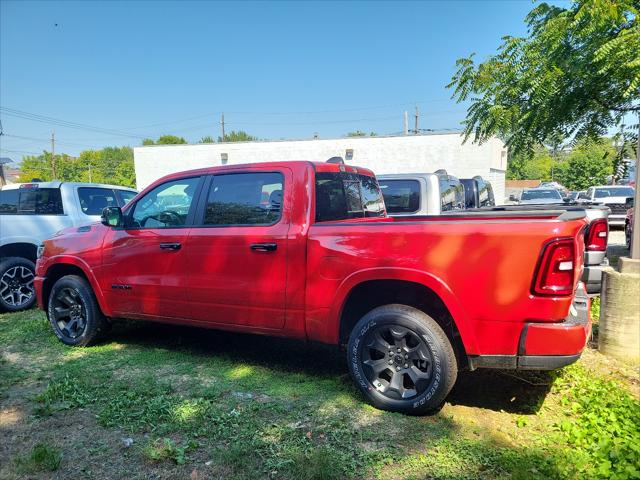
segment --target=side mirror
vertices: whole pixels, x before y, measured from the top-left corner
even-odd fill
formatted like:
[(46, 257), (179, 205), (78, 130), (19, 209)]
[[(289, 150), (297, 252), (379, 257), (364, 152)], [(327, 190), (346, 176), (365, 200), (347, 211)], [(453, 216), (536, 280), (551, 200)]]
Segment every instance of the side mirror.
[(572, 198), (567, 196), (568, 197), (563, 197), (563, 202), (569, 204), (567, 203), (572, 203)]
[(509, 200), (512, 201), (517, 201), (516, 195), (512, 194), (509, 196)]
[(625, 202), (625, 206), (627, 209), (635, 207), (634, 206), (634, 197), (627, 197)]
[(113, 227), (119, 227), (123, 226), (123, 216), (122, 211), (120, 207), (107, 207), (103, 209), (101, 217), (101, 223), (106, 226)]

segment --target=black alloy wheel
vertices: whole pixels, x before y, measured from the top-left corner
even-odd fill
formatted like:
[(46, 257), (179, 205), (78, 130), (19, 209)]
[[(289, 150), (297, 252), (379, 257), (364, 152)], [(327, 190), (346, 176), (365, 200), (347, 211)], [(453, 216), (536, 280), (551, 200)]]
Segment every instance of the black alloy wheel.
[(433, 354), (427, 343), (415, 332), (407, 328), (396, 325), (383, 325), (369, 331), (363, 340), (365, 347), (362, 354), (365, 374), (369, 382), (382, 394), (392, 399), (410, 399), (423, 393), (428, 387), (434, 371), (433, 367), (434, 361)]
[(56, 323), (63, 334), (70, 339), (75, 339), (84, 333), (86, 325), (86, 318), (87, 314), (78, 290), (70, 287), (66, 287), (57, 291), (55, 296), (51, 299), (53, 319)]

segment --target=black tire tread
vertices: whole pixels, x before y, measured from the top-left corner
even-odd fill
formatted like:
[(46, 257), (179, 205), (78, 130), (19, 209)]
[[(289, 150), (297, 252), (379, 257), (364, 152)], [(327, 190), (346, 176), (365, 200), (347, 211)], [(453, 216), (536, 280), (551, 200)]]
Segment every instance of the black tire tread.
[(439, 324), (432, 318), (424, 312), (411, 306), (400, 304), (389, 304), (375, 308), (362, 317), (352, 330), (349, 340), (348, 353), (348, 359), (352, 351), (354, 340), (366, 325), (376, 317), (391, 314), (405, 317), (427, 329), (435, 339), (443, 354), (442, 360), (445, 364), (446, 375), (442, 378), (442, 386), (434, 396), (423, 405), (416, 407), (412, 407), (412, 400), (407, 400), (405, 406), (399, 406), (395, 405), (391, 407), (388, 403), (373, 396), (359, 384), (354, 375), (351, 361), (349, 360), (349, 369), (354, 380), (359, 389), (371, 404), (379, 408), (411, 415), (422, 415), (437, 412), (442, 406), (445, 400), (455, 383), (457, 376), (458, 368), (456, 356), (450, 340)]

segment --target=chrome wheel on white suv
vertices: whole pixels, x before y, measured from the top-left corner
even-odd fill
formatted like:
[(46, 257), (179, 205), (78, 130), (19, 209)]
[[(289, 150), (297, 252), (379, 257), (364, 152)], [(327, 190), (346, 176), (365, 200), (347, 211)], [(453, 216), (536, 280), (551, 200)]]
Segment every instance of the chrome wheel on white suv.
[(34, 286), (35, 270), (35, 265), (28, 259), (17, 257), (10, 257), (0, 260), (0, 309), (7, 311), (17, 311), (29, 308), (35, 303), (36, 298)]

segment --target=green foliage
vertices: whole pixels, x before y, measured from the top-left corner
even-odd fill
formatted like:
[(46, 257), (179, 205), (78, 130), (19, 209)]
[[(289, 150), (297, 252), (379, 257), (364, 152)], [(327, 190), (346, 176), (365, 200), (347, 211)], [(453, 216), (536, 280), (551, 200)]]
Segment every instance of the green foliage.
[(155, 142), (151, 139), (144, 139), (142, 143), (144, 145), (168, 145), (185, 144), (189, 143), (182, 137), (180, 137), (173, 135), (161, 135)]
[[(104, 183), (131, 187), (135, 187), (135, 174), (133, 156), (133, 149), (126, 147), (107, 147), (101, 150), (83, 150), (78, 157), (72, 157), (64, 154), (55, 156), (56, 180), (68, 181)], [(34, 177), (46, 181), (53, 180), (52, 154), (44, 151), (42, 155), (34, 156), (25, 156), (20, 164), (22, 173), (19, 179), (20, 182), (30, 182)]]
[(609, 140), (604, 138), (593, 140), (587, 138), (577, 143), (566, 159), (566, 168), (559, 171), (556, 177), (563, 185), (572, 190), (584, 190), (591, 186), (606, 183), (606, 177), (613, 173), (613, 163), (616, 153)]
[(56, 448), (44, 443), (38, 443), (33, 448), (29, 455), (16, 458), (15, 463), (18, 471), (22, 473), (31, 474), (38, 472), (52, 472), (59, 469), (62, 458), (62, 452)]
[(567, 8), (541, 3), (527, 15), (528, 33), (526, 37), (505, 37), (497, 53), (478, 65), (472, 55), (456, 62), (458, 69), (448, 87), (454, 89), (453, 97), (459, 102), (471, 100), (464, 126), (466, 138), (473, 135), (476, 141), (482, 142), (495, 135), (501, 136), (515, 153), (528, 152), (552, 138), (597, 138), (621, 121), (623, 113), (640, 109), (637, 103), (640, 98), (640, 29), (638, 17), (638, 2), (634, 0), (576, 0)]
[(232, 131), (225, 134), (224, 139), (222, 137), (218, 136), (218, 142), (243, 142), (256, 141), (259, 139), (251, 135), (244, 131)]
[(215, 139), (212, 137), (208, 135), (201, 138), (198, 143), (203, 144), (211, 143), (215, 143)]
[[(640, 417), (640, 402), (615, 382), (597, 377), (583, 367), (574, 365), (564, 370), (554, 387), (562, 395), (561, 402), (566, 411), (565, 418), (554, 425), (563, 444), (567, 444), (564, 458), (559, 461), (562, 473), (573, 478), (600, 478), (623, 479), (640, 478), (640, 428), (638, 424)], [(555, 442), (556, 438), (551, 438), (549, 442)]]
[(189, 442), (185, 445), (177, 445), (174, 441), (169, 438), (162, 438), (150, 443), (143, 449), (143, 454), (150, 460), (157, 462), (165, 460), (171, 460), (178, 465), (183, 465), (186, 461), (186, 454), (188, 450), (195, 447), (195, 442)]

